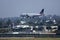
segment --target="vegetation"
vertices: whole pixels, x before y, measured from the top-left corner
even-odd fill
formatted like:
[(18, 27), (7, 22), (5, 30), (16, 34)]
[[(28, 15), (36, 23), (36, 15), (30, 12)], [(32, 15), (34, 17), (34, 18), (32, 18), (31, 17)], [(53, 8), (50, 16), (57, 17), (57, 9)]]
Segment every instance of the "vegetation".
[(48, 38), (50, 37), (46, 38), (34, 38), (32, 37), (30, 38), (26, 37), (28, 38), (24, 37), (26, 38), (22, 37), (23, 38), (17, 37), (13, 37), (9, 38), (0, 38), (0, 40), (60, 40), (60, 38)]

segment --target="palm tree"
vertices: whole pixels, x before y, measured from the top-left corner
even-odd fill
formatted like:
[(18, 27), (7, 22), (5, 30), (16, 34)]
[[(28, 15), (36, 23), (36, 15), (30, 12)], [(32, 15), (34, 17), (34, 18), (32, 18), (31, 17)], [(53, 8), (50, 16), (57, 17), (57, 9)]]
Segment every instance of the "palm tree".
[(9, 18), (6, 23), (8, 26), (12, 24), (11, 20)]
[(3, 24), (2, 23), (4, 22), (0, 21), (0, 26), (1, 28)]

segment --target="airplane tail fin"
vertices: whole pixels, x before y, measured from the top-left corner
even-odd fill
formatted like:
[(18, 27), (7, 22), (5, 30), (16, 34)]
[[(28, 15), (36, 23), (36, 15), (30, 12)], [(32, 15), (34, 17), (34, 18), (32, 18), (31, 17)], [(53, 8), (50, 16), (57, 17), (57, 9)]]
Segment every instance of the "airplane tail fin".
[(44, 13), (44, 9), (42, 9), (40, 13), (42, 16)]

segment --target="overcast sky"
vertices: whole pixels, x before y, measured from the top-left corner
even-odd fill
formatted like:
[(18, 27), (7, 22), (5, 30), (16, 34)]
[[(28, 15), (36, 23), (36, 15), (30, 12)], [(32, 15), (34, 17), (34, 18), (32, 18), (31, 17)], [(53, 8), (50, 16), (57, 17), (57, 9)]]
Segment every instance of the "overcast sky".
[(3, 17), (11, 17), (18, 16), (23, 13), (39, 13), (43, 7), (45, 10), (45, 14), (56, 14), (60, 15), (60, 0), (0, 0), (0, 18)]

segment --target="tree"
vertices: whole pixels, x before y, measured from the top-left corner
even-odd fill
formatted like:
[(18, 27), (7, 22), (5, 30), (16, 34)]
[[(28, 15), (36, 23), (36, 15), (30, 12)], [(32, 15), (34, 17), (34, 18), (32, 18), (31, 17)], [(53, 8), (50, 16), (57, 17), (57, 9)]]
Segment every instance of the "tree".
[(16, 21), (17, 26), (18, 24), (19, 26), (20, 21), (18, 18)]
[(0, 21), (0, 26), (1, 28), (3, 24), (2, 23), (4, 22)]
[(12, 25), (12, 23), (10, 19), (8, 19), (6, 23), (8, 26), (11, 25)]

